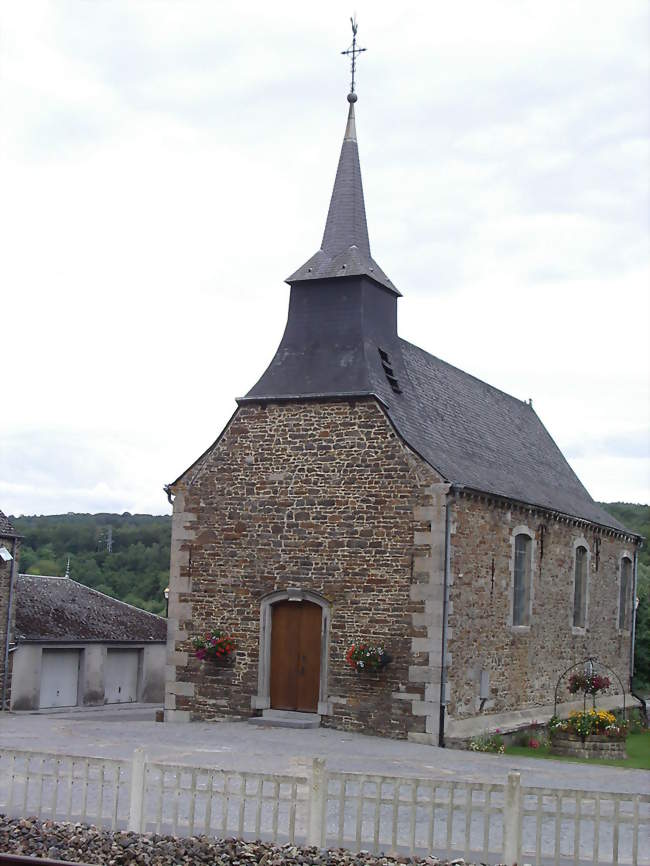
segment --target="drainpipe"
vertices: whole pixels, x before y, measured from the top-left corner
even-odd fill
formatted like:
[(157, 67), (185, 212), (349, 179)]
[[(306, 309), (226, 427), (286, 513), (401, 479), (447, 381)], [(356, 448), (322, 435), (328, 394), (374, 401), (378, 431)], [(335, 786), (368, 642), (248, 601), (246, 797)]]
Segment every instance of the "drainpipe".
[(6, 709), (9, 671), (10, 629), (11, 631), (11, 614), (12, 610), (16, 571), (16, 559), (17, 537), (14, 536), (12, 542), (12, 549), (11, 553), (12, 557), (10, 576), (9, 592), (6, 625), (6, 634), (4, 652), (4, 670), (2, 694), (0, 708), (3, 713)]
[(634, 692), (633, 687), (634, 663), (636, 624), (637, 600), (638, 578), (637, 570), (639, 545), (637, 545), (634, 552), (633, 569), (633, 589), (632, 600), (631, 623), (630, 667), (629, 686), (631, 695), (641, 703), (646, 723), (648, 718), (646, 700), (642, 697)]
[(451, 552), (451, 511), (454, 501), (453, 495), (458, 488), (452, 484), (449, 488), (445, 508), (445, 546), (442, 623), (441, 672), (439, 722), (439, 731), (438, 744), (441, 748), (445, 746), (444, 733), (447, 681), (447, 642), (449, 595), (450, 562)]

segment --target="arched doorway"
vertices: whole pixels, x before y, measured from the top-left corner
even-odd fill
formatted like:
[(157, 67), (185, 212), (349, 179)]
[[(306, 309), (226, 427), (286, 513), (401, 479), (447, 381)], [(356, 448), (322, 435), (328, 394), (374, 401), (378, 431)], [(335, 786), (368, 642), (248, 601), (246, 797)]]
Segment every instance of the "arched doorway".
[(272, 605), (270, 677), (270, 704), (272, 708), (316, 713), (318, 709), (320, 690), (321, 661), (322, 609), (318, 604), (305, 600), (279, 600)]
[[(302, 696), (307, 691), (308, 700), (302, 700), (300, 704), (314, 706), (313, 685), (307, 690), (306, 683), (315, 680), (314, 668), (317, 672), (317, 708), (303, 711), (317, 712), (322, 715), (331, 712), (328, 700), (328, 674), (330, 603), (319, 593), (296, 587), (288, 587), (287, 589), (275, 590), (260, 600), (260, 633), (258, 679), (258, 690), (256, 695), (251, 696), (251, 705), (254, 710), (263, 710), (271, 707), (278, 708), (277, 702), (298, 704), (299, 700), (289, 701), (285, 693), (284, 699), (273, 690), (274, 703), (271, 699), (272, 646), (275, 632), (275, 664), (276, 677), (289, 679), (286, 687), (291, 697), (290, 681), (291, 657), (296, 662), (295, 677), (304, 675), (298, 673), (297, 658), (302, 639), (297, 646), (290, 644), (283, 648), (282, 635), (296, 630), (296, 623), (307, 635), (305, 641), (308, 652), (302, 652), (310, 666), (311, 676), (305, 668)], [(282, 674), (283, 665), (290, 669)], [(292, 614), (288, 607), (294, 608), (296, 612)], [(314, 606), (320, 610), (313, 611)]]

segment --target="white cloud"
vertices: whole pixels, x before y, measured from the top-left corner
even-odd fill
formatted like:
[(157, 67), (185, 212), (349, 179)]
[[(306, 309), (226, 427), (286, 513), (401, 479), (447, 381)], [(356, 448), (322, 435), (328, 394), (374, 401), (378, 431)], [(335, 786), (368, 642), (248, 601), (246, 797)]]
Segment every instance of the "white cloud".
[[(4, 511), (167, 510), (161, 490), (204, 450), (269, 361), (283, 331), (288, 293), (281, 281), (314, 252), (320, 241), (345, 118), (347, 5), (337, 0), (326, 9), (301, 3), (115, 2), (107, 3), (44, 2), (6, 6), (0, 38), (0, 186), (2, 190), (0, 284), (13, 325), (3, 332), (3, 361), (14, 388), (0, 439), (0, 505)], [(647, 455), (624, 456), (629, 438), (648, 428), (647, 83), (647, 5), (643, 2), (555, 2), (363, 3), (357, 6), (362, 42), (370, 47), (359, 63), (358, 129), (373, 254), (402, 291), (400, 326), (404, 337), (519, 397), (533, 396), (538, 413), (596, 497), (648, 501)]]

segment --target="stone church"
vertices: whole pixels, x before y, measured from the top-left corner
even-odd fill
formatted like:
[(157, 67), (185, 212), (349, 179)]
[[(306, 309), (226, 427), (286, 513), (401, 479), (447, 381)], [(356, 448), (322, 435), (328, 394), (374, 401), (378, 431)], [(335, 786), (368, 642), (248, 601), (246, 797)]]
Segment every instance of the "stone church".
[[(167, 490), (173, 509), (165, 719), (172, 722), (278, 716), (273, 710), (299, 714), (289, 720), (438, 744), (550, 717), (557, 677), (571, 664), (592, 655), (614, 669), (627, 689), (633, 648), (633, 599), (637, 538), (592, 500), (528, 402), (518, 400), (400, 338), (396, 325), (400, 292), (371, 255), (360, 170), (353, 91), (321, 249), (286, 280), (291, 288), (286, 328), (274, 358), (257, 383), (237, 403), (237, 410), (214, 443)], [(221, 663), (195, 657), (192, 638), (218, 628), (236, 643), (233, 658)], [(378, 671), (356, 671), (345, 661), (349, 648), (360, 643), (384, 646), (392, 661)]]

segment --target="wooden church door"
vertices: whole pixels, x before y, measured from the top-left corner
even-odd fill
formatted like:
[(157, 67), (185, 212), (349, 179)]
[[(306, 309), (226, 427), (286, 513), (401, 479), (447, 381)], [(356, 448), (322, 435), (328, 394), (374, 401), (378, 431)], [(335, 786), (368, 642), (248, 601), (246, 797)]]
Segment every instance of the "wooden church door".
[(320, 606), (306, 601), (280, 601), (272, 606), (270, 690), (271, 708), (309, 712), (317, 712), (320, 684), (322, 612)]

